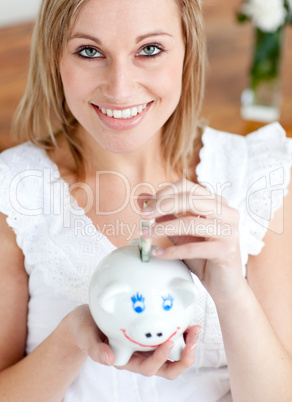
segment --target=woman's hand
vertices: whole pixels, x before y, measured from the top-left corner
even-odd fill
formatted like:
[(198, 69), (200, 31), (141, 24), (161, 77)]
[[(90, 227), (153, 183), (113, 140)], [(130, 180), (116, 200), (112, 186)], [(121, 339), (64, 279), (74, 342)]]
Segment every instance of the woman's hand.
[[(185, 333), (185, 341), (186, 345), (180, 361), (172, 362), (167, 359), (174, 344), (170, 341), (166, 342), (160, 346), (153, 352), (138, 352), (134, 353), (130, 360), (125, 366), (116, 368), (126, 370), (147, 376), (156, 375), (169, 379), (173, 379), (178, 377), (183, 372), (194, 363), (196, 345), (200, 330), (200, 326), (192, 326), (187, 329)], [(108, 339), (98, 328), (91, 315), (88, 305), (83, 305), (76, 308), (63, 319), (61, 323), (63, 327), (62, 336), (65, 336), (73, 347), (77, 348), (96, 362), (105, 365), (114, 365), (114, 354), (108, 343)]]
[(182, 179), (173, 185), (164, 188), (157, 192), (155, 198), (144, 194), (140, 196), (139, 203), (142, 207), (143, 200), (147, 199), (147, 205), (142, 210), (143, 219), (155, 219), (156, 223), (149, 229), (142, 229), (142, 236), (147, 238), (151, 237), (155, 242), (155, 238), (166, 236), (172, 241), (173, 246), (163, 249), (153, 249), (156, 257), (166, 259), (182, 259), (192, 272), (196, 274), (211, 295), (215, 302), (224, 302), (233, 298), (236, 294), (239, 286), (245, 283), (241, 271), (241, 260), (239, 246), (239, 215), (237, 211), (229, 206), (224, 198), (219, 195), (213, 194), (205, 188), (186, 179)]
[(166, 342), (158, 347), (154, 352), (136, 352), (125, 366), (117, 368), (124, 370), (127, 370), (147, 376), (157, 375), (170, 380), (176, 379), (181, 374), (194, 364), (195, 358), (196, 344), (198, 340), (201, 328), (197, 325), (188, 328), (184, 334), (186, 346), (179, 361), (171, 362), (168, 358), (171, 350), (174, 345), (174, 343), (170, 341)]
[(93, 360), (104, 365), (113, 365), (114, 361), (114, 354), (107, 342), (106, 336), (100, 331), (92, 317), (88, 305), (84, 304), (76, 308), (72, 311), (62, 320), (60, 325), (63, 327), (62, 337), (64, 333), (69, 342), (72, 346), (81, 350), (82, 351)]

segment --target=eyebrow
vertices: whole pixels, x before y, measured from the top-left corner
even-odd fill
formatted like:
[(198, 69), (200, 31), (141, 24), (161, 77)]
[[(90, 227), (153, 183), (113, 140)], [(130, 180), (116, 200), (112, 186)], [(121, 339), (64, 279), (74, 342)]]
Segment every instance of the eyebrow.
[(145, 39), (149, 38), (147, 37), (162, 36), (168, 36), (173, 38), (174, 37), (170, 34), (165, 32), (149, 32), (151, 33), (147, 33), (143, 35), (137, 37), (136, 42), (137, 44)]
[[(136, 44), (148, 38), (148, 37), (163, 36), (168, 36), (173, 38), (174, 37), (170, 34), (165, 32), (152, 32), (142, 35), (138, 36), (136, 39)], [(72, 36), (71, 36), (69, 40), (78, 39), (88, 39), (93, 41), (99, 45), (103, 44), (102, 43), (99, 39), (93, 36), (83, 33), (77, 33)]]

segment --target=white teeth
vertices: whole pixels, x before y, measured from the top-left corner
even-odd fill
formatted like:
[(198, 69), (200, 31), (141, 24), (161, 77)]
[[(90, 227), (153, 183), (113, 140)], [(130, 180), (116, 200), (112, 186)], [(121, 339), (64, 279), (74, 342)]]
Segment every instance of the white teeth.
[(122, 118), (124, 119), (128, 119), (131, 115), (131, 111), (130, 109), (126, 109), (122, 111)]
[(113, 117), (116, 118), (121, 118), (122, 116), (122, 111), (120, 110), (114, 110), (113, 113)]
[(118, 110), (106, 109), (102, 108), (100, 109), (102, 113), (110, 117), (113, 117), (117, 119), (128, 119), (133, 117), (140, 113), (146, 108), (147, 104), (146, 104), (135, 107), (122, 110)]
[(138, 113), (137, 107), (133, 107), (131, 110), (131, 114), (133, 117), (137, 115)]

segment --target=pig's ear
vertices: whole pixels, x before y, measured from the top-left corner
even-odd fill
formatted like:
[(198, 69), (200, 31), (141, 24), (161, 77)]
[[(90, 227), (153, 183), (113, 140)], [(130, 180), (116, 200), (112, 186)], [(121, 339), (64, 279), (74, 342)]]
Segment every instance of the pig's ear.
[(179, 278), (174, 278), (170, 283), (170, 289), (173, 289), (182, 301), (183, 304), (185, 308), (189, 306), (195, 302), (196, 296), (196, 288), (193, 282), (185, 279)]
[(98, 296), (98, 304), (99, 302), (101, 308), (108, 313), (112, 314), (115, 310), (115, 306), (118, 301), (120, 295), (126, 293), (130, 291), (130, 289), (129, 285), (115, 281), (110, 283), (102, 290)]

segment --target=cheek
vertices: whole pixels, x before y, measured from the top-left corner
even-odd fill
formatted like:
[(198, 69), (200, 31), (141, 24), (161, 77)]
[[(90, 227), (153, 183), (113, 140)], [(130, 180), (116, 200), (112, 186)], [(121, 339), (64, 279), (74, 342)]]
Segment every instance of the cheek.
[(152, 86), (152, 90), (162, 102), (170, 102), (176, 104), (180, 98), (182, 86), (182, 63), (178, 63), (173, 60), (168, 62), (166, 66), (158, 71), (154, 71), (150, 81)]
[(182, 83), (181, 70), (180, 66), (171, 66), (166, 70), (161, 75), (157, 81), (157, 85), (156, 89), (153, 89), (159, 98), (161, 107), (162, 107), (166, 114), (166, 119), (170, 116), (176, 107), (180, 99), (182, 87)]
[(73, 68), (65, 63), (60, 63), (60, 71), (65, 97), (69, 108), (74, 107), (75, 104), (86, 97), (86, 93), (88, 95), (90, 89), (88, 86), (90, 80), (84, 80), (84, 71), (80, 71), (77, 67)]

